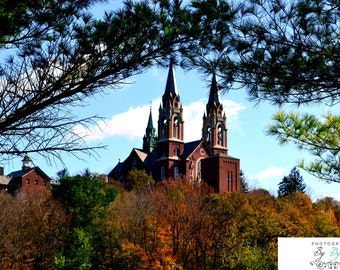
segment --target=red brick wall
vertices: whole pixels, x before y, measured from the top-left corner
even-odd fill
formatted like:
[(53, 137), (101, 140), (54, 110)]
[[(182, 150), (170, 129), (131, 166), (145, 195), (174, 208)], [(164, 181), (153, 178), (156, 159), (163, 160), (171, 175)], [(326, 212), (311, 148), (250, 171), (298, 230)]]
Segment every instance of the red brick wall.
[(22, 189), (42, 188), (50, 188), (50, 182), (49, 180), (44, 178), (39, 174), (37, 174), (33, 169), (26, 174), (25, 173), (22, 177)]
[(206, 159), (202, 160), (202, 177), (205, 182), (214, 189), (215, 192), (219, 193), (240, 191), (240, 164), (238, 159), (236, 159), (220, 156), (213, 156)]

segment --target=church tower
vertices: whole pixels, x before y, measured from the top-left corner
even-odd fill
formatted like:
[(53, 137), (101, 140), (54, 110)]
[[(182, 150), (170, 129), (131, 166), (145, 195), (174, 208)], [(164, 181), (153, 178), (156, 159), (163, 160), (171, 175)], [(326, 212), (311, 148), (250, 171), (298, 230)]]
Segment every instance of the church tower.
[(180, 165), (181, 157), (184, 152), (184, 129), (183, 110), (179, 95), (178, 95), (174, 71), (173, 64), (170, 63), (166, 85), (164, 93), (162, 97), (162, 102), (159, 109), (158, 130), (157, 161), (160, 171), (158, 174), (160, 181), (166, 176), (176, 179), (183, 173)]
[(240, 160), (228, 155), (227, 143), (227, 139), (226, 116), (223, 110), (223, 105), (220, 101), (219, 96), (219, 88), (216, 77), (216, 74), (213, 74), (208, 103), (206, 105), (206, 111), (203, 118), (202, 138), (210, 149), (212, 153), (208, 158), (203, 159), (201, 163), (202, 173), (202, 178), (209, 186), (213, 187), (215, 192), (219, 193), (240, 191)]
[(147, 125), (144, 137), (143, 138), (143, 151), (149, 154), (156, 148), (157, 142), (157, 138), (155, 129), (153, 125), (152, 113), (152, 109), (150, 105), (150, 111)]
[(216, 75), (214, 72), (213, 76), (210, 90), (208, 103), (206, 105), (206, 111), (204, 114), (203, 118), (202, 139), (206, 142), (208, 146), (211, 150), (214, 155), (219, 153), (224, 154), (228, 154), (227, 147), (227, 135), (226, 120), (226, 116), (223, 110), (223, 105), (220, 101), (219, 96), (219, 88), (216, 77)]

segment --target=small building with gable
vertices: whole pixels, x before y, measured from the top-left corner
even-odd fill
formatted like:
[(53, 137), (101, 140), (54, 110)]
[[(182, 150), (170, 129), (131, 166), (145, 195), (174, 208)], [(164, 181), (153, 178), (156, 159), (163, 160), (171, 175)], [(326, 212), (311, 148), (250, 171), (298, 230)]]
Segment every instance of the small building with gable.
[(31, 167), (31, 160), (27, 155), (22, 159), (23, 164), (21, 170), (11, 172), (11, 173), (6, 176), (8, 183), (6, 188), (8, 193), (15, 194), (21, 190), (30, 189), (50, 189), (51, 178), (42, 171), (39, 167), (35, 166), (36, 167)]

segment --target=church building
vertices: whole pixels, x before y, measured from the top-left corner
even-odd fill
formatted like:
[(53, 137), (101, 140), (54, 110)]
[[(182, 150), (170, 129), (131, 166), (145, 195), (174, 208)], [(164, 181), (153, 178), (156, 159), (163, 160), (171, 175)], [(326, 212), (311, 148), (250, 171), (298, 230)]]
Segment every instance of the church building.
[(217, 193), (240, 191), (240, 160), (228, 155), (226, 117), (223, 109), (223, 105), (220, 101), (219, 96), (219, 87), (214, 73), (210, 88), (209, 99), (206, 105), (206, 111), (202, 112), (203, 118), (201, 139), (189, 142), (184, 142), (184, 137), (185, 125), (183, 115), (183, 109), (176, 84), (174, 69), (171, 63), (170, 65), (165, 90), (160, 104), (157, 128), (157, 134), (153, 122), (151, 110), (143, 139), (143, 149), (134, 148), (129, 155), (123, 162), (119, 162), (111, 171), (108, 176), (109, 180), (118, 181), (128, 184), (127, 173), (131, 170), (144, 170), (158, 182), (164, 179), (181, 179), (190, 181), (193, 183), (205, 182)]

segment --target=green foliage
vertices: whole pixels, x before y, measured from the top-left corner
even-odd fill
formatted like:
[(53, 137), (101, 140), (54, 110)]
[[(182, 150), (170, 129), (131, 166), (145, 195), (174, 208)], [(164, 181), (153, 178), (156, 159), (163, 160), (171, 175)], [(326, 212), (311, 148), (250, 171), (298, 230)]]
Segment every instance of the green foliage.
[(299, 166), (303, 169), (320, 179), (330, 182), (340, 182), (340, 146), (340, 116), (329, 114), (324, 117), (323, 121), (320, 121), (316, 116), (309, 114), (302, 114), (278, 112), (273, 117), (274, 123), (267, 128), (267, 134), (277, 137), (278, 141), (282, 144), (290, 142), (296, 145), (298, 149), (309, 151), (317, 159), (309, 164), (304, 161), (300, 162)]
[(65, 177), (60, 180), (60, 184), (55, 186), (52, 191), (53, 197), (58, 200), (64, 205), (68, 212), (73, 215), (72, 223), (75, 228), (84, 228), (93, 225), (94, 220), (98, 217), (103, 217), (105, 213), (105, 207), (116, 198), (118, 191), (117, 189), (108, 186), (103, 182), (89, 175), (82, 176), (79, 175), (71, 177)]
[(246, 180), (245, 174), (244, 174), (243, 170), (240, 170), (240, 177), (241, 191), (242, 193), (246, 193), (250, 191), (249, 190), (248, 184)]
[(0, 2), (0, 18), (9, 29), (0, 32), (0, 49), (6, 57), (0, 62), (0, 78), (3, 83), (0, 97), (4, 102), (0, 110), (0, 139), (4, 142), (0, 152), (10, 156), (30, 152), (41, 153), (45, 158), (49, 154), (60, 158), (60, 152), (89, 151), (95, 147), (87, 147), (81, 137), (84, 133), (74, 131), (81, 126), (85, 127), (96, 121), (99, 117), (80, 118), (72, 113), (72, 107), (82, 105), (85, 98), (110, 88), (121, 87), (124, 80), (141, 73), (156, 64), (168, 64), (170, 58), (177, 62), (197, 45), (202, 28), (200, 23), (201, 17), (196, 16), (194, 8), (179, 1), (124, 1), (122, 9), (106, 12), (103, 18), (95, 19), (90, 13), (92, 4), (101, 1), (93, 0), (61, 1), (50, 0), (46, 1), (32, 1), (23, 3), (4, 1)]
[(284, 176), (282, 180), (278, 185), (279, 187), (278, 192), (278, 196), (281, 197), (289, 195), (294, 193), (295, 192), (299, 192), (304, 193), (305, 191), (306, 186), (303, 182), (303, 178), (300, 174), (299, 170), (295, 167), (290, 171), (290, 172), (288, 176)]
[(63, 249), (59, 251), (56, 261), (56, 265), (58, 269), (90, 269), (97, 268), (102, 262), (101, 251), (105, 245), (105, 238), (100, 228), (100, 224), (104, 222), (108, 206), (118, 195), (118, 190), (111, 186), (109, 186), (103, 181), (98, 178), (87, 169), (83, 175), (69, 176), (60, 179), (59, 184), (54, 186), (52, 190), (53, 197), (57, 200), (60, 201), (67, 211), (72, 217), (71, 226), (65, 230), (66, 238)]
[[(49, 193), (33, 192), (21, 193), (16, 197), (0, 194), (0, 228), (3, 233), (0, 243), (0, 269), (63, 269), (67, 270), (80, 269), (171, 269), (175, 266), (179, 269), (277, 269), (277, 237), (339, 237), (340, 205), (334, 198), (323, 198), (313, 204), (308, 196), (299, 192), (278, 198), (271, 195), (267, 190), (256, 190), (245, 193), (230, 193), (222, 195), (211, 193), (203, 188), (185, 181), (165, 181), (160, 185), (140, 192), (122, 191), (116, 199), (108, 205), (104, 203), (96, 203), (106, 205), (106, 215), (99, 215), (93, 221), (91, 226), (75, 227), (68, 218), (59, 201), (53, 200)], [(81, 177), (89, 181), (89, 175)]]
[(236, 61), (234, 78), (247, 87), (249, 95), (256, 100), (268, 100), (276, 104), (291, 103), (299, 104), (304, 103), (323, 102), (336, 103), (339, 99), (339, 87), (338, 83), (339, 69), (337, 63), (339, 59), (339, 28), (337, 24), (339, 17), (339, 6), (332, 0), (307, 0), (289, 1), (282, 0), (278, 1), (243, 1), (243, 6), (239, 13), (240, 23), (237, 23), (238, 32), (233, 43), (238, 53), (239, 61)]
[(90, 241), (90, 236), (83, 230), (78, 228), (74, 228), (71, 237), (72, 241), (71, 245), (67, 251), (67, 255), (60, 253), (57, 254), (55, 262), (56, 269), (65, 270), (88, 270), (92, 269), (91, 259), (92, 251), (92, 247)]
[[(195, 66), (206, 74), (208, 70), (213, 70), (221, 79), (221, 88), (228, 90), (234, 88), (238, 89), (244, 87), (251, 99), (257, 102), (268, 101), (276, 105), (291, 103), (298, 104), (323, 103), (329, 106), (337, 105), (340, 96), (339, 77), (340, 72), (338, 63), (340, 59), (339, 33), (339, 6), (337, 2), (332, 0), (305, 0), (291, 1), (281, 0), (277, 1), (263, 0), (237, 1), (238, 4), (228, 5), (229, 1), (207, 1), (194, 1), (200, 15), (200, 6), (206, 10), (202, 20), (202, 26), (206, 22), (212, 24), (206, 28), (215, 37), (211, 37), (203, 31), (201, 38), (200, 45), (193, 49), (189, 58), (188, 65)], [(317, 156), (317, 160), (308, 165), (301, 162), (300, 166), (319, 178), (328, 181), (339, 181), (339, 154), (338, 125), (332, 120), (338, 121), (336, 115), (329, 120), (330, 126), (325, 123), (320, 126), (320, 130), (316, 130), (313, 121), (320, 122), (312, 116), (303, 117), (296, 119), (286, 119), (284, 128), (279, 126), (280, 142), (294, 141), (302, 149), (310, 151)], [(220, 11), (222, 16), (217, 16)]]
[(69, 172), (67, 168), (65, 168), (57, 172), (57, 180), (59, 180), (66, 177), (70, 176)]
[(142, 190), (147, 189), (154, 185), (155, 183), (154, 179), (143, 170), (131, 170), (133, 171), (129, 171), (127, 177), (128, 182), (133, 190)]

